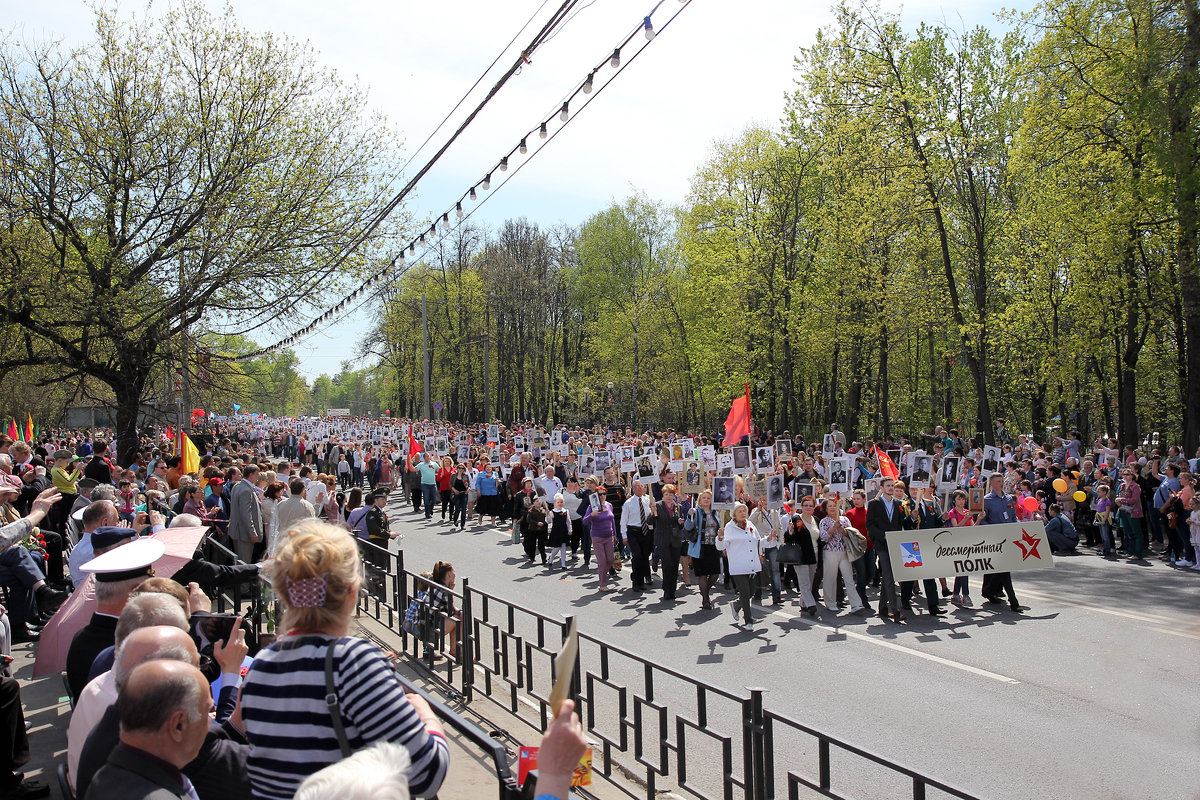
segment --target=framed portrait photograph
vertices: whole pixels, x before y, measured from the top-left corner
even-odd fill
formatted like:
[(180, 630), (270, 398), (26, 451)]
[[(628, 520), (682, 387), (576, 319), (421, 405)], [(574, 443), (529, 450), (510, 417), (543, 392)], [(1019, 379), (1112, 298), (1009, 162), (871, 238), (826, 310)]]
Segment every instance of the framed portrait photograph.
[(785, 475), (771, 475), (766, 478), (766, 487), (767, 506), (772, 509), (783, 507), (784, 502)]
[(515, 449), (519, 451), (524, 450), (525, 446), (525, 437), (522, 435), (518, 435), (513, 437), (513, 445)]
[(733, 477), (721, 477), (719, 476), (713, 479), (713, 507), (717, 509), (731, 509), (734, 504), (736, 488), (736, 479)]
[(882, 479), (873, 477), (867, 478), (864, 482), (864, 491), (868, 502), (875, 499), (880, 496)]
[(734, 473), (733, 455), (729, 453), (721, 453), (716, 455), (716, 466), (715, 473), (721, 477), (732, 477)]
[(951, 492), (956, 487), (961, 476), (962, 458), (955, 456), (948, 456), (943, 458), (942, 462), (938, 471), (938, 488), (940, 492), (947, 493)]
[(759, 447), (756, 451), (755, 471), (761, 474), (766, 474), (774, 470), (775, 466), (775, 452), (773, 447)]
[(717, 472), (717, 457), (715, 445), (703, 445), (697, 449), (697, 456), (703, 463), (706, 472), (713, 473)]
[(828, 462), (828, 481), (829, 488), (842, 494), (848, 494), (851, 490), (853, 462), (853, 457), (835, 457)]
[(457, 448), (457, 460), (464, 463), (470, 459), (470, 446), (461, 444)]
[(748, 446), (736, 446), (731, 449), (733, 460), (733, 469), (735, 474), (745, 474), (751, 472), (751, 448)]
[(785, 439), (780, 439), (775, 442), (775, 450), (777, 459), (787, 459), (791, 457), (793, 453), (792, 441)]
[(816, 497), (816, 484), (809, 482), (798, 482), (795, 487), (795, 496), (794, 500), (798, 503), (803, 497)]
[(983, 511), (984, 499), (985, 491), (983, 487), (970, 487), (968, 497), (968, 510), (973, 513)]
[(986, 477), (996, 472), (1000, 471), (1001, 457), (1001, 449), (992, 445), (988, 445), (983, 448), (983, 453), (981, 463), (981, 474)]

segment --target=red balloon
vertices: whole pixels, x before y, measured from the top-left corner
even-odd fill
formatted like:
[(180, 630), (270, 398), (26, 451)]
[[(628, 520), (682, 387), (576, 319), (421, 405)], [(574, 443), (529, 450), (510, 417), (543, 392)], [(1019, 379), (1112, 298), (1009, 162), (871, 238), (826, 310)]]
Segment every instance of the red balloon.
[(204, 417), (206, 412), (202, 409), (197, 408), (193, 410), (192, 415), (194, 417)]
[(1033, 496), (1026, 496), (1021, 502), (1025, 511), (1031, 513), (1037, 510), (1039, 505), (1037, 498)]

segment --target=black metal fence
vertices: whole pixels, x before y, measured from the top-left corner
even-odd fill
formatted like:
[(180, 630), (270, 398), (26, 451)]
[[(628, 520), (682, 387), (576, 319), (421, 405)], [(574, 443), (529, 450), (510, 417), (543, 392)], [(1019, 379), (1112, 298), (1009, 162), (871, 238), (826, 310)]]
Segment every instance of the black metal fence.
[[(847, 743), (764, 706), (764, 689), (747, 687), (744, 693), (719, 688), (580, 630), (580, 645), (571, 694), (589, 737), (600, 744), (593, 760), (593, 772), (632, 798), (651, 800), (662, 790), (677, 789), (702, 800), (769, 800), (810, 796), (927, 800), (938, 797), (974, 800), (978, 798), (900, 764)], [(470, 586), (465, 577), (454, 590), (434, 585), (430, 578), (405, 569), (403, 555), (360, 541), (367, 572), (366, 589), (359, 601), (359, 612), (368, 614), (401, 637), (405, 653), (424, 662), (437, 682), (469, 702), (477, 695), (542, 731), (550, 721), (549, 696), (555, 676), (554, 659), (571, 626), (573, 615), (550, 616)], [(439, 604), (429, 600), (434, 592), (442, 592)]]

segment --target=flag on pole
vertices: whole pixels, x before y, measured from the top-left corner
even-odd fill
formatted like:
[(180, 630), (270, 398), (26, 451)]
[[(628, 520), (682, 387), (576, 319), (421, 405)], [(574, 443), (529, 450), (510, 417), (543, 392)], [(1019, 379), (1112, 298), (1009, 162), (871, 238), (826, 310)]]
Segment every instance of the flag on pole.
[(889, 456), (875, 445), (875, 450), (879, 464), (881, 475), (896, 480), (899, 478), (899, 471), (896, 465)]
[(750, 418), (751, 414), (750, 407), (749, 384), (745, 383), (745, 396), (736, 398), (733, 402), (725, 424), (726, 435), (723, 444), (728, 447), (739, 444), (742, 439), (750, 435)]
[(232, 405), (235, 414), (238, 414), (240, 412), (241, 408), (240, 404), (234, 403)]
[(34, 442), (34, 427), (31, 415), (27, 411), (27, 421), (24, 433), (24, 440), (28, 442)]
[(189, 474), (198, 472), (199, 468), (199, 455), (198, 450), (186, 433), (180, 432), (182, 446), (181, 453), (182, 457), (181, 470), (183, 474)]
[(20, 437), (15, 419), (11, 419), (7, 430), (7, 434), (10, 439), (14, 441), (18, 441)]
[(421, 445), (413, 436), (410, 429), (408, 436), (409, 449), (408, 454), (409, 458), (420, 454), (423, 450)]

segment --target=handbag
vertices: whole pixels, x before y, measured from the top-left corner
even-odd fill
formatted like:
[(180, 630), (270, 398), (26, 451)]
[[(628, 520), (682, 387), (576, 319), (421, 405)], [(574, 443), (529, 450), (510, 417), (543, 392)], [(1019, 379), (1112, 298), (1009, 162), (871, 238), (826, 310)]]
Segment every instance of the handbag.
[(843, 539), (844, 547), (850, 561), (855, 561), (864, 556), (867, 548), (867, 541), (864, 535), (853, 529), (846, 529), (843, 534)]
[(422, 590), (410, 602), (406, 610), (402, 624), (403, 630), (419, 639), (423, 639), (423, 630), (421, 606), (428, 604), (428, 590)]
[(803, 560), (803, 553), (801, 545), (791, 544), (778, 545), (777, 552), (777, 562), (781, 564), (801, 564)]

